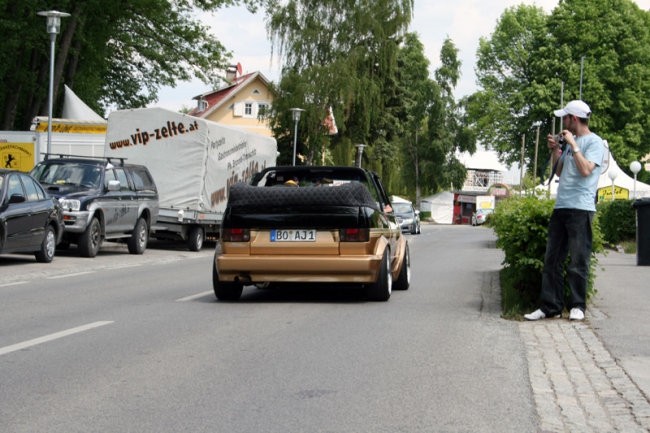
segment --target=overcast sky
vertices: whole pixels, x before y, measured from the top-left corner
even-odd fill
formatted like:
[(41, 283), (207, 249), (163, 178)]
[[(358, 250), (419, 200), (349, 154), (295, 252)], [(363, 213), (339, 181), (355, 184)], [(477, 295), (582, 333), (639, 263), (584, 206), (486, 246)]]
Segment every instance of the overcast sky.
[[(559, 3), (555, 0), (415, 0), (414, 14), (410, 30), (418, 33), (426, 54), (430, 61), (432, 72), (439, 64), (439, 50), (445, 38), (450, 37), (458, 49), (462, 65), (460, 81), (456, 89), (456, 96), (460, 97), (476, 91), (474, 68), (479, 37), (489, 37), (493, 30), (499, 17), (506, 8), (522, 3), (540, 6), (548, 13)], [(271, 45), (268, 39), (263, 15), (260, 13), (253, 15), (244, 8), (228, 8), (204, 18), (212, 28), (214, 33), (231, 52), (233, 63), (242, 63), (244, 73), (248, 72), (261, 71), (269, 80), (277, 82), (279, 75), (279, 61), (271, 58)], [(175, 88), (163, 88), (159, 94), (159, 102), (153, 105), (178, 110), (184, 106), (193, 107), (195, 103), (191, 98), (212, 89), (199, 81), (182, 82)], [(650, 10), (650, 0), (634, 0), (641, 9)]]

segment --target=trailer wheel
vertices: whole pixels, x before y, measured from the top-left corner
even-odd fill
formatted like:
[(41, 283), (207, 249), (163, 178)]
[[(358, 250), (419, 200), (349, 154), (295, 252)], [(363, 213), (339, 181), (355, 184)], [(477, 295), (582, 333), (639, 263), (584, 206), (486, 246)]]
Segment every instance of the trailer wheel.
[(190, 228), (187, 241), (188, 247), (190, 251), (200, 251), (202, 247), (204, 240), (205, 235), (202, 227), (198, 226), (194, 226)]

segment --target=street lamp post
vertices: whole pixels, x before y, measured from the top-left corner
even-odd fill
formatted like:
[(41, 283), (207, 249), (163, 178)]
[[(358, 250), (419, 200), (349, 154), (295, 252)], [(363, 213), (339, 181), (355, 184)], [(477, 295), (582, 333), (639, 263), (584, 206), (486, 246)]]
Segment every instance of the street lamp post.
[(612, 182), (612, 201), (614, 201), (615, 197), (615, 179), (617, 178), (618, 174), (618, 172), (612, 169), (610, 169), (608, 173), (608, 176)]
[(47, 31), (50, 36), (50, 63), (49, 80), (48, 103), (48, 122), (47, 145), (46, 153), (48, 154), (51, 152), (52, 121), (53, 103), (54, 64), (56, 35), (59, 34), (61, 18), (70, 17), (70, 13), (61, 12), (54, 10), (38, 12), (38, 15), (47, 17), (46, 26)]
[(631, 162), (629, 167), (632, 172), (634, 176), (633, 198), (636, 199), (636, 193), (637, 175), (640, 171), (641, 170), (641, 166), (640, 162), (636, 161), (632, 161), (634, 162)]
[(537, 121), (531, 126), (536, 127), (535, 153), (534, 151), (534, 165), (533, 176), (535, 185), (537, 185), (537, 169), (538, 149), (539, 143), (540, 127), (542, 123), (541, 121)]
[(296, 158), (297, 138), (297, 133), (298, 123), (300, 119), (301, 115), (302, 112), (306, 110), (298, 108), (291, 108), (290, 110), (292, 113), (293, 118), (294, 122), (294, 127), (293, 154), (292, 165), (295, 166), (296, 164)]
[(356, 144), (355, 147), (357, 148), (357, 152), (356, 165), (357, 167), (361, 168), (362, 158), (363, 150), (365, 146), (365, 144)]

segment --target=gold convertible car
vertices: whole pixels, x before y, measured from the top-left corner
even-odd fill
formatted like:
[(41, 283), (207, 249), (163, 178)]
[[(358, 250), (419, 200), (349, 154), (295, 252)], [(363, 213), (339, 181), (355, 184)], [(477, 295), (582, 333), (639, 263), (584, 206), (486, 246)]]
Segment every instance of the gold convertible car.
[(358, 167), (332, 167), (291, 166), (268, 168), (255, 175), (250, 184), (239, 183), (231, 186), (213, 266), (213, 288), (218, 300), (236, 300), (240, 298), (244, 286), (281, 282), (357, 283), (364, 286), (368, 300), (388, 301), (393, 288), (406, 291), (410, 284), (410, 261), (408, 244), (392, 211), (390, 202), (378, 176), (374, 173)]

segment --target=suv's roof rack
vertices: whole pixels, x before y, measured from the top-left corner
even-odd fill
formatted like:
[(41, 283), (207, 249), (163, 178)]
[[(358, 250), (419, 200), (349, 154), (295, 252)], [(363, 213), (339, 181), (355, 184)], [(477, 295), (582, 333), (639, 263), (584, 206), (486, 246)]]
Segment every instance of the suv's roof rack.
[(119, 165), (124, 166), (124, 161), (128, 158), (120, 157), (102, 157), (98, 156), (76, 155), (67, 154), (47, 153), (42, 153), (44, 156), (44, 161), (50, 158), (57, 157), (60, 159), (73, 158), (80, 159), (95, 160), (102, 160), (107, 162), (112, 163), (116, 160), (119, 160)]

